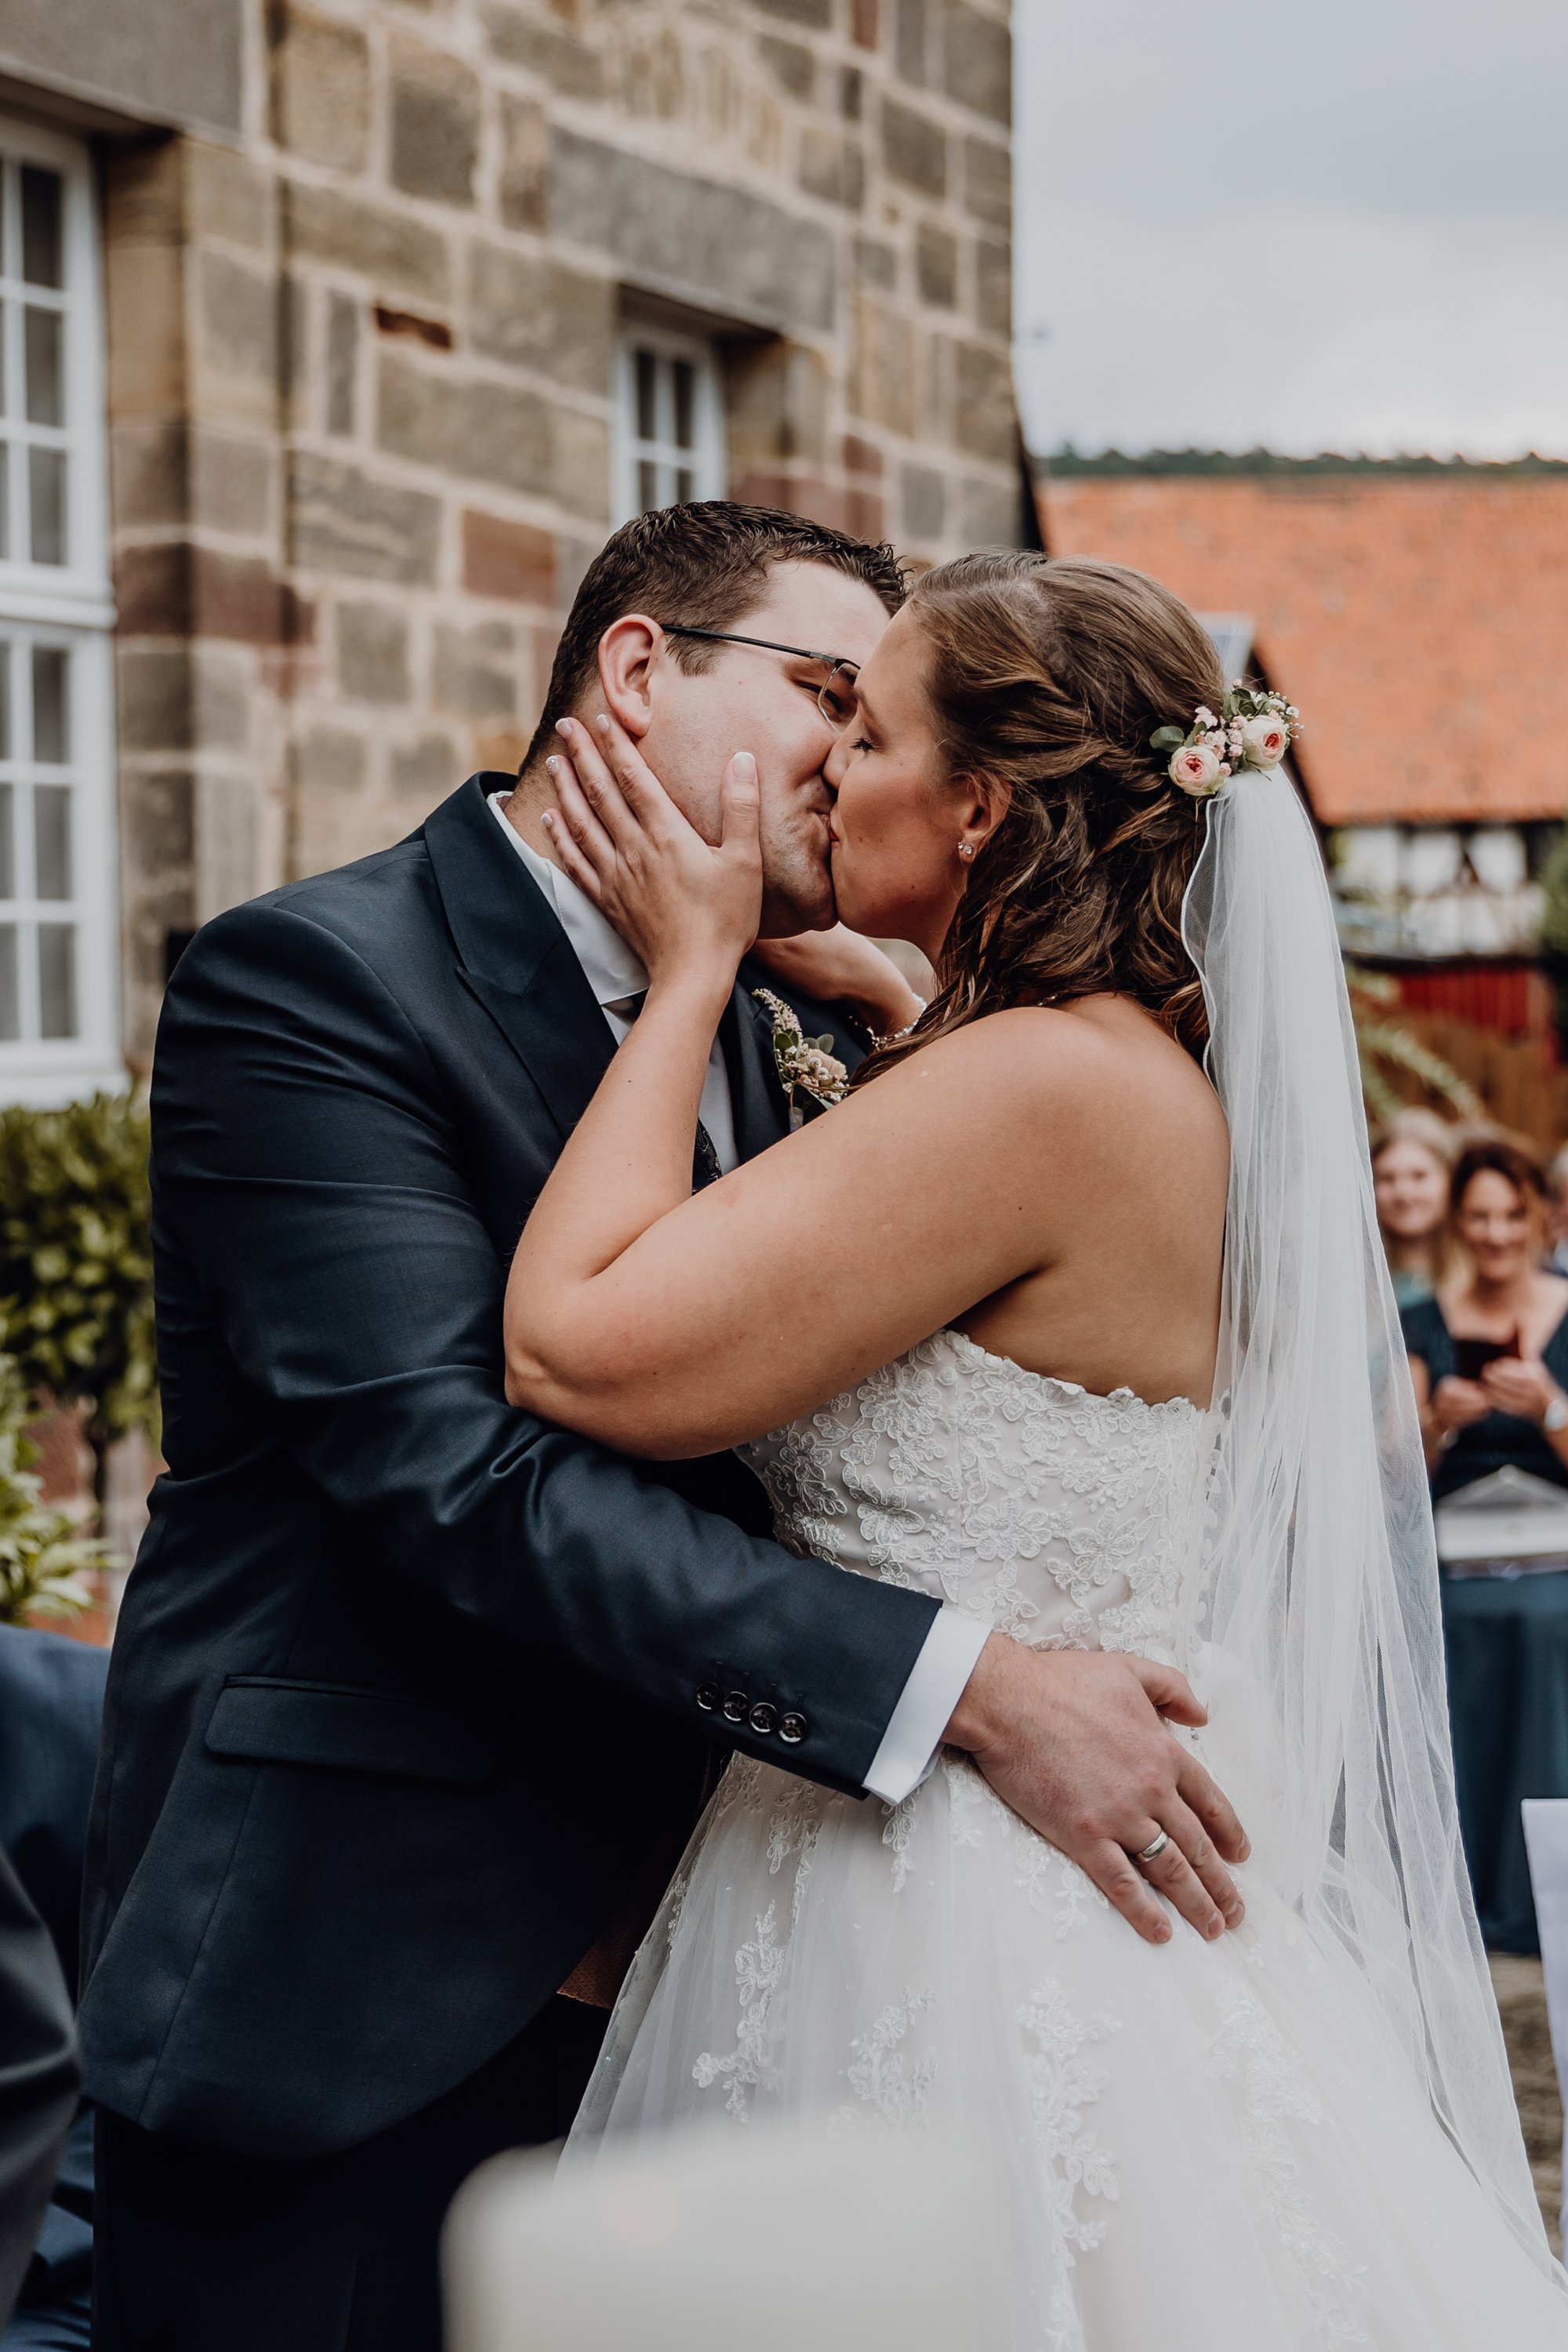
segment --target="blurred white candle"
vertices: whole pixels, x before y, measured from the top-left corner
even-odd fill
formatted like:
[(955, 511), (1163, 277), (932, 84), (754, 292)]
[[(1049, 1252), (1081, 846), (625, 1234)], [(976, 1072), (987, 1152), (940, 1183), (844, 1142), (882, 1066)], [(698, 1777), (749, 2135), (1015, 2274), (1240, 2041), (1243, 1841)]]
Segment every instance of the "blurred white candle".
[(984, 2288), (993, 2263), (983, 2168), (970, 2156), (932, 2137), (866, 2128), (830, 2137), (820, 2126), (705, 2126), (580, 2159), (553, 2179), (551, 2158), (534, 2153), (503, 2157), (480, 2168), (458, 2197), (445, 2235), (448, 2352), (988, 2352)]

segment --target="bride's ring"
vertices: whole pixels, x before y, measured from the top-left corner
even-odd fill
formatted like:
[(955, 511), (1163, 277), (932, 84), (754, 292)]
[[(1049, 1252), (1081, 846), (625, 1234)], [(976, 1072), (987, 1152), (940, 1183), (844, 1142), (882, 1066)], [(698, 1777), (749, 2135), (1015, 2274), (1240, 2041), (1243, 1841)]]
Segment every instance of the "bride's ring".
[(1171, 1842), (1168, 1834), (1163, 1828), (1153, 1840), (1143, 1848), (1137, 1851), (1136, 1858), (1140, 1863), (1148, 1864), (1158, 1858)]

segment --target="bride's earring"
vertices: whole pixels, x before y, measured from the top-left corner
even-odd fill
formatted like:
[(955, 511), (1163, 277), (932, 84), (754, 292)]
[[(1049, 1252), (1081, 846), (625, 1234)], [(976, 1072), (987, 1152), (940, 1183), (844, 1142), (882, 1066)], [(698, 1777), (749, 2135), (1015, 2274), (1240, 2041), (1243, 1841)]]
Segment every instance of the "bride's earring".
[(962, 840), (958, 845), (958, 853), (961, 858), (966, 861), (970, 861), (973, 858), (975, 852), (973, 844), (966, 840)]

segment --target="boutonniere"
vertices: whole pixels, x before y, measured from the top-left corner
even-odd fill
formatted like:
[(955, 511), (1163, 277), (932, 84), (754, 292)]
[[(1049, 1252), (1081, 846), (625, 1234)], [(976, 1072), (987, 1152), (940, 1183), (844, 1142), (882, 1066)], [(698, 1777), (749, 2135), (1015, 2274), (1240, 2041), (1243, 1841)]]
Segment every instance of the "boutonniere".
[(758, 988), (752, 992), (770, 1017), (775, 1069), (789, 1102), (793, 1126), (799, 1126), (842, 1101), (847, 1090), (848, 1074), (843, 1063), (832, 1055), (833, 1034), (806, 1038), (795, 1011), (771, 991)]

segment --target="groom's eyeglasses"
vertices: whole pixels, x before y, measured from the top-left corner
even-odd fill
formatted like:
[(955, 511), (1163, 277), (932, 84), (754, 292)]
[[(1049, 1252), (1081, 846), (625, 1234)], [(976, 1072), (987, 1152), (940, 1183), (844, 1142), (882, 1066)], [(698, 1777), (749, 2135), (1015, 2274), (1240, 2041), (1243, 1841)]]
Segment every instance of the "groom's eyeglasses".
[(825, 652), (805, 649), (742, 635), (682, 625), (663, 624), (666, 635), (717, 643), (733, 643), (777, 652), (827, 667), (827, 676), (816, 690), (816, 706), (829, 730), (837, 736), (847, 726), (855, 711), (859, 663)]

